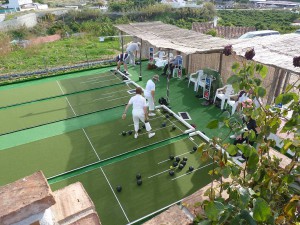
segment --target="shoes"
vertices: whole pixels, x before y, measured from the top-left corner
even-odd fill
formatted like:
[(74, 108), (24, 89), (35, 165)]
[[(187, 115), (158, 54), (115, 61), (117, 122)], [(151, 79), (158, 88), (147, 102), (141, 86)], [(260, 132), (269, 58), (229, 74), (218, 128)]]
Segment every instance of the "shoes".
[(234, 134), (235, 135), (230, 135), (230, 139), (236, 139), (236, 135)]
[(148, 116), (156, 116), (156, 114), (154, 113), (149, 113)]
[(135, 140), (138, 136), (138, 133), (135, 133), (134, 136)]
[(156, 135), (154, 134), (156, 133), (149, 133), (148, 137), (151, 138)]

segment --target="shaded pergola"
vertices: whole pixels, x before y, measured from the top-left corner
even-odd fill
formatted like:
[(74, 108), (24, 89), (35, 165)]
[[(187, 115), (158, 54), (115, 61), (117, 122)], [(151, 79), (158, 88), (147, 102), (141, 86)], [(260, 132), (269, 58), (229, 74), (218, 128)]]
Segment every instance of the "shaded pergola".
[[(190, 62), (192, 56), (196, 54), (213, 54), (217, 56), (215, 62), (218, 72), (222, 75), (226, 72), (223, 64), (223, 58), (227, 56), (223, 56), (223, 50), (226, 45), (232, 45), (237, 57), (244, 57), (246, 50), (250, 48), (254, 48), (256, 53), (253, 61), (257, 62), (275, 69), (272, 78), (272, 88), (270, 88), (268, 96), (268, 103), (272, 102), (274, 96), (278, 95), (282, 89), (285, 89), (291, 73), (300, 76), (300, 67), (293, 67), (293, 58), (296, 56), (300, 56), (300, 34), (290, 34), (274, 36), (270, 36), (248, 39), (235, 39), (229, 40), (199, 33), (194, 31), (180, 28), (173, 25), (163, 23), (159, 21), (155, 22), (148, 22), (124, 24), (120, 25), (115, 25), (115, 27), (119, 29), (121, 37), (125, 32), (140, 39), (141, 43), (147, 43), (153, 47), (179, 51), (185, 55), (186, 59), (185, 65), (187, 66), (187, 71), (190, 71), (193, 66)], [(140, 71), (140, 80), (142, 76)]]

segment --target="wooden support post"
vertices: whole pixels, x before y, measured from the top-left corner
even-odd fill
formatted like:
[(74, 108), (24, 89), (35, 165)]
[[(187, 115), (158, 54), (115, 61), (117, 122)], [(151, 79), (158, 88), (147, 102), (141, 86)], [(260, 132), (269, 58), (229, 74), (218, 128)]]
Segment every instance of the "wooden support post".
[(286, 88), (290, 79), (291, 73), (292, 72), (287, 72), (285, 76), (285, 79), (284, 84), (282, 90), (284, 93), (286, 90)]
[(273, 103), (274, 96), (275, 90), (276, 85), (278, 80), (278, 75), (280, 71), (280, 69), (279, 68), (275, 68), (274, 75), (273, 74), (273, 79), (270, 89), (267, 101), (268, 106), (269, 105), (272, 103)]
[(279, 76), (277, 84), (275, 91), (274, 97), (276, 98), (281, 92), (282, 83), (283, 83), (284, 76), (286, 73), (286, 71), (282, 69)]
[(223, 56), (223, 52), (220, 53), (219, 67), (218, 71), (221, 76), (222, 66)]
[(124, 44), (123, 33), (121, 30), (120, 35), (121, 39), (121, 43), (122, 55), (124, 52)]
[(140, 69), (139, 74), (139, 81), (142, 81), (142, 71), (141, 73), (142, 69), (142, 62), (141, 62), (142, 48), (143, 44), (142, 39), (140, 40), (141, 44), (139, 52), (140, 53), (139, 56), (139, 65)]
[(186, 74), (187, 75), (189, 71), (190, 55), (188, 54), (186, 57), (186, 61), (185, 65), (187, 65), (185, 70)]

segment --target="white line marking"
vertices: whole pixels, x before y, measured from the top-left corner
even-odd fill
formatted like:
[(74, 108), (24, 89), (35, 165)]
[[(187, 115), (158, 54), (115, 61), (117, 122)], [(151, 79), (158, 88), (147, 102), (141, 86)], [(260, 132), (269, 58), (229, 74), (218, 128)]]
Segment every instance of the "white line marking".
[(173, 180), (175, 180), (187, 175), (188, 175), (196, 171), (206, 167), (212, 164), (214, 164), (212, 163), (214, 162), (210, 163), (202, 167), (200, 167), (196, 169), (195, 169), (192, 171), (185, 174), (183, 174), (177, 177), (172, 179)]
[(131, 225), (135, 224), (140, 221), (145, 219), (153, 215), (157, 214), (157, 213), (169, 208), (173, 205), (174, 205), (182, 201), (182, 200), (185, 198), (181, 199), (173, 203), (162, 208), (147, 215), (132, 222), (126, 225)]
[[(127, 89), (127, 88), (123, 89), (119, 90), (121, 91), (114, 91), (113, 93), (121, 92), (127, 92), (128, 94)], [(104, 95), (113, 94), (111, 93), (113, 92), (108, 92), (110, 93), (104, 93), (100, 95)]]
[(113, 101), (118, 100), (124, 98), (128, 98), (130, 96), (123, 96), (125, 97), (121, 97), (109, 100), (107, 101)]
[(101, 83), (109, 81), (119, 80), (116, 78), (112, 79), (100, 81), (96, 81), (92, 83), (94, 84), (97, 83)]
[(101, 79), (105, 77), (111, 77), (112, 76), (110, 73), (109, 75), (99, 76), (93, 77), (89, 77), (88, 76), (87, 81), (83, 81), (79, 83), (86, 83), (93, 82), (95, 80)]
[[(91, 146), (99, 161), (100, 161), (100, 158), (95, 149), (91, 141), (86, 133), (86, 131), (82, 128), (83, 131), (87, 139)], [(77, 115), (68, 99), (66, 95), (65, 97), (66, 99), (73, 112), (76, 117)], [(63, 94), (64, 94), (64, 93), (58, 81), (57, 82), (58, 84)]]
[(166, 170), (153, 175), (152, 175), (147, 178), (151, 178), (159, 175), (168, 171), (170, 170), (168, 169)]
[(82, 129), (87, 139), (91, 146), (99, 161), (101, 161), (101, 160), (93, 145), (85, 130), (84, 129), (83, 127)]
[(102, 168), (100, 168), (103, 174), (111, 189), (118, 203), (121, 208), (121, 209), (123, 212), (128, 222), (130, 223), (130, 221), (127, 216), (118, 198), (115, 193), (115, 192), (110, 183), (107, 177)]
[[(191, 153), (189, 152), (185, 152), (185, 153), (178, 155), (174, 156), (174, 158), (187, 154)], [(169, 159), (165, 160), (162, 161), (157, 163), (158, 164), (160, 164), (171, 160)]]
[[(102, 100), (104, 99), (113, 97), (113, 95), (109, 95), (111, 96), (107, 96), (102, 98), (93, 99), (93, 101), (97, 101)], [(108, 93), (111, 94), (113, 93)]]
[[(67, 101), (75, 116), (77, 116), (76, 112), (75, 111), (69, 101), (66, 95), (65, 97)], [(62, 93), (65, 94), (58, 80), (57, 83)]]

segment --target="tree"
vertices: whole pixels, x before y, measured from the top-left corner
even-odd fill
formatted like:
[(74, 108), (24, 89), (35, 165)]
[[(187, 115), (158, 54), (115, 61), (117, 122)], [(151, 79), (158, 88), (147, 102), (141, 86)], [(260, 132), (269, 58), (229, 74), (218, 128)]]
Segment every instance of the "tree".
[[(300, 115), (299, 96), (291, 91), (294, 85), (290, 85), (285, 92), (279, 95), (275, 100), (276, 105), (280, 103), (284, 105), (289, 104), (287, 108), (282, 110), (268, 105), (265, 106), (261, 105), (256, 110), (250, 100), (249, 107), (244, 108), (243, 112), (245, 116), (253, 118), (261, 130), (257, 136), (253, 130), (245, 131), (244, 135), (249, 138), (245, 143), (234, 145), (226, 142), (219, 137), (214, 137), (209, 144), (201, 144), (198, 149), (201, 154), (201, 160), (207, 160), (211, 157), (215, 163), (215, 167), (209, 174), (220, 176), (220, 185), (217, 187), (211, 186), (205, 194), (210, 198), (202, 203), (204, 211), (200, 224), (291, 224), (295, 224), (300, 218), (300, 196), (292, 190), (289, 186), (300, 173), (299, 159), (300, 153)], [(232, 69), (234, 74), (229, 78), (227, 82), (232, 84), (235, 90), (244, 90), (253, 92), (253, 98), (263, 98), (266, 94), (266, 89), (261, 84), (267, 73), (267, 68), (264, 66), (251, 61), (255, 53), (253, 48), (245, 53), (245, 60), (233, 64)], [(283, 128), (283, 132), (294, 133), (294, 139), (286, 138), (280, 152), (284, 154), (289, 150), (293, 153), (291, 163), (284, 168), (279, 168), (280, 159), (270, 156), (269, 149), (275, 146), (275, 142), (271, 140), (267, 139), (270, 133), (276, 133), (281, 124), (281, 117), (286, 115), (289, 110), (293, 110), (293, 115), (286, 123)], [(216, 129), (224, 125), (229, 128), (228, 136), (233, 131), (238, 131), (242, 127), (239, 116), (231, 116), (226, 111), (222, 117), (209, 123), (207, 127), (211, 129)], [(242, 167), (241, 167), (227, 159), (230, 155), (234, 155), (240, 150), (247, 159)], [(224, 50), (225, 55), (231, 55), (231, 46), (226, 46)], [(294, 57), (294, 66), (300, 66), (300, 57)], [(230, 196), (226, 199), (221, 196), (224, 191)], [(255, 146), (250, 145), (250, 141), (255, 141)], [(224, 181), (224, 178), (231, 178), (231, 181)], [(296, 88), (300, 88), (299, 84)]]

